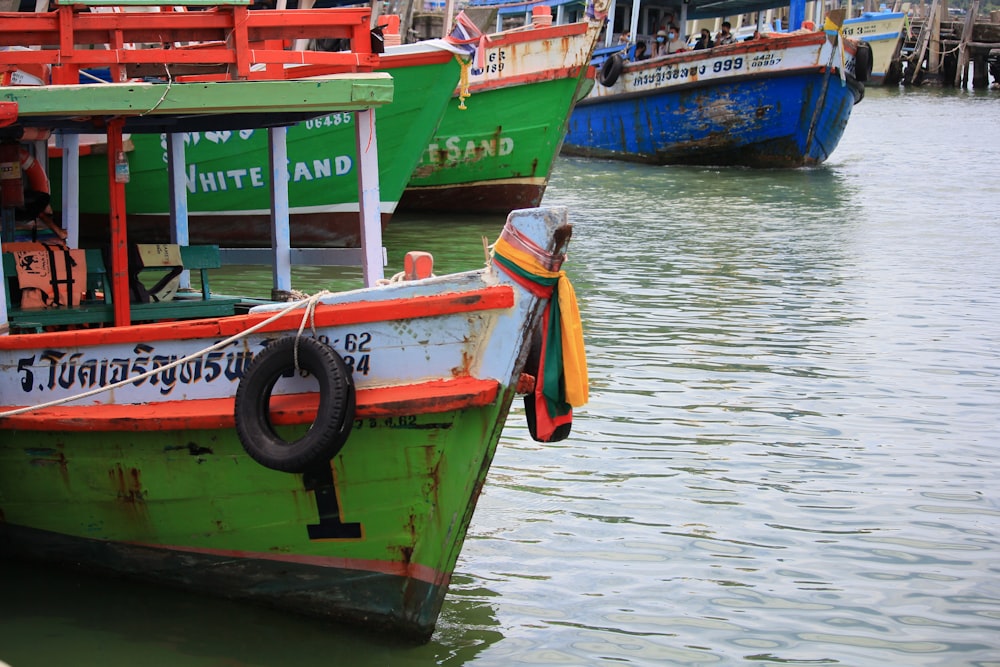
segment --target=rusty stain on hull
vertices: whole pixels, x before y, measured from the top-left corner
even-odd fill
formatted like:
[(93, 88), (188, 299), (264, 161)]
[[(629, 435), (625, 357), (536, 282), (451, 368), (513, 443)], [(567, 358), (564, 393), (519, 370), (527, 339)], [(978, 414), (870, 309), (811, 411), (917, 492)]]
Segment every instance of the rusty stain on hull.
[(107, 472), (111, 491), (114, 495), (114, 506), (121, 509), (128, 519), (148, 530), (149, 519), (148, 508), (146, 501), (147, 494), (142, 487), (140, 470), (133, 467), (127, 468), (118, 463)]
[(145, 494), (142, 489), (139, 470), (135, 468), (124, 469), (119, 463), (107, 473), (118, 500), (127, 505), (137, 506), (145, 503)]
[[(447, 171), (461, 165), (474, 165), (488, 159), (501, 157), (502, 137), (503, 126), (497, 126), (489, 137), (478, 141), (471, 139), (466, 140), (464, 144), (452, 143), (457, 137), (434, 144), (426, 151), (431, 160), (429, 164), (419, 165), (414, 169), (411, 179), (428, 178), (440, 171)], [(498, 168), (509, 168), (509, 165), (501, 164)]]
[(60, 475), (60, 476), (68, 489), (70, 486), (69, 474), (66, 457), (61, 451), (51, 448), (43, 449), (28, 449), (24, 452), (31, 457), (30, 465), (34, 467), (57, 467)]

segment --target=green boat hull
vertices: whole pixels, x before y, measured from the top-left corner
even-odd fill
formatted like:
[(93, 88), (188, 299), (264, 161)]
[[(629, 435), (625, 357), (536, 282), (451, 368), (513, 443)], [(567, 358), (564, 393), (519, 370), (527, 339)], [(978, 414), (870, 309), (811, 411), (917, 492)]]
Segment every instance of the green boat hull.
[(298, 475), (266, 469), (248, 457), (232, 429), (132, 433), (0, 432), (0, 549), (8, 553), (166, 583), (232, 598), (260, 601), (301, 613), (396, 630), (422, 642), (431, 634), (514, 392), (506, 391), (491, 405), (434, 415), (358, 419), (348, 444), (331, 463)]
[(534, 269), (533, 261), (560, 269), (571, 233), (565, 208), (512, 211), (488, 266), (483, 269), (310, 297), (309, 302), (246, 302), (237, 313), (205, 318), (200, 309), (183, 318), (183, 306), (205, 307), (198, 298), (176, 305), (172, 321), (42, 332), (18, 330), (0, 341), (0, 555), (44, 560), (149, 580), (399, 633), (423, 642), (431, 635), (515, 394), (530, 391), (536, 418), (527, 424), (534, 437), (547, 442), (572, 413), (538, 412), (547, 373), (555, 373), (560, 387), (565, 353), (547, 357), (548, 342), (582, 333), (572, 298), (555, 314), (553, 277)]
[(465, 101), (466, 110), (458, 109), (459, 99), (452, 100), (431, 142), (423, 153), (400, 204), (400, 210), (475, 211), (502, 213), (513, 208), (531, 208), (539, 205), (565, 133), (566, 123), (579, 82), (575, 79), (561, 79), (480, 92)]
[[(270, 182), (267, 129), (186, 133), (184, 137), (191, 244), (216, 244), (229, 247), (270, 247)], [(354, 115), (345, 111), (305, 121), (288, 128), (287, 141), (291, 244), (300, 247), (359, 247), (360, 241)], [(454, 58), (434, 63), (384, 68), (394, 77), (394, 101), (377, 112), (380, 204), (383, 228), (388, 223), (420, 155), (438, 123), (458, 79), (460, 66)], [(159, 243), (170, 242), (169, 209), (165, 135), (135, 134), (130, 138), (134, 148), (128, 153), (130, 180), (126, 187), (129, 239), (136, 242)], [(84, 244), (104, 243), (108, 212), (107, 155), (93, 154), (80, 156), (80, 197), (81, 239)], [(61, 160), (53, 158), (50, 170), (55, 209), (61, 208)]]
[[(576, 406), (587, 401), (581, 324), (571, 286), (560, 271), (572, 232), (565, 207), (511, 211), (485, 266), (473, 271), (434, 276), (426, 253), (407, 254), (407, 270), (385, 282), (365, 266), (365, 288), (300, 296), (290, 285), (291, 254), (284, 245), (285, 178), (274, 184), (275, 243), (267, 257), (276, 289), (272, 299), (212, 293), (206, 273), (222, 263), (218, 246), (130, 247), (137, 235), (126, 234), (125, 180), (109, 176), (108, 258), (98, 249), (31, 246), (5, 249), (3, 294), (5, 335), (0, 336), (0, 555), (64, 563), (262, 603), (427, 640), (431, 634), (516, 390), (536, 410), (528, 428), (542, 442), (566, 436), (570, 385)], [(375, 147), (363, 144), (375, 133), (374, 111), (392, 100), (393, 78), (386, 72), (307, 77), (298, 69), (296, 78), (201, 82), (137, 81), (104, 86), (73, 83), (5, 89), (4, 121), (17, 134), (34, 125), (80, 132), (103, 126), (110, 156), (123, 152), (123, 127), (135, 132), (190, 129), (193, 149), (222, 127), (261, 127), (337, 111), (353, 111), (370, 124), (352, 134), (363, 155), (356, 196), (364, 202), (366, 232), (373, 226)], [(65, 48), (71, 68), (91, 53), (120, 62), (154, 56), (172, 64), (175, 49), (135, 53), (119, 48), (75, 49), (77, 16), (99, 36), (168, 15), (81, 14), (66, 5), (32, 22), (59, 29), (58, 49), (34, 51), (58, 64)], [(331, 24), (350, 28), (352, 46), (369, 47), (370, 14), (363, 9), (302, 14), (302, 25), (283, 12), (253, 14), (268, 36), (295, 38)], [(146, 302), (143, 281), (179, 276), (182, 265), (201, 277), (199, 288)], [(252, 65), (249, 26), (217, 45), (244, 68)], [(174, 29), (179, 18), (194, 32), (226, 16), (221, 5), (216, 12), (172, 12), (163, 29)], [(329, 71), (329, 61), (372, 62), (362, 50), (296, 57)], [(261, 50), (259, 65), (279, 65), (287, 54)], [(269, 146), (269, 163), (283, 163), (284, 141)], [(171, 183), (183, 184), (187, 171), (171, 160)], [(245, 7), (231, 7), (228, 14), (253, 25)], [(67, 161), (66, 178), (77, 186), (76, 161)], [(406, 54), (409, 61), (430, 62), (430, 56)], [(38, 309), (32, 300), (59, 306)], [(448, 80), (442, 107), (455, 82)]]
[(494, 34), (488, 43), (483, 71), (471, 70), (468, 97), (456, 95), (449, 104), (434, 136), (424, 151), (399, 204), (399, 210), (457, 213), (505, 213), (513, 208), (529, 208), (539, 206), (566, 132), (569, 116), (582, 90), (593, 83), (586, 74), (602, 21), (563, 25)]

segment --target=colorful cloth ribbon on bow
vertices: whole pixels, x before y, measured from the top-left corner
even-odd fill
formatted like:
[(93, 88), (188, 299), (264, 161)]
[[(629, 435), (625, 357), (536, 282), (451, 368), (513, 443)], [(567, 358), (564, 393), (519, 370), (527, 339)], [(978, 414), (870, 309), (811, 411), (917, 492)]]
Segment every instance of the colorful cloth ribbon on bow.
[(542, 318), (541, 329), (543, 334), (535, 392), (535, 403), (539, 439), (545, 442), (558, 426), (570, 422), (572, 418), (572, 408), (584, 405), (589, 399), (589, 383), (586, 362), (581, 319), (574, 289), (564, 271), (558, 270), (561, 260), (548, 255), (530, 240), (520, 236), (512, 227), (505, 227), (503, 234), (493, 247), (493, 260), (520, 285), (535, 295), (549, 300)]
[(482, 71), (485, 67), (485, 52), (489, 39), (488, 35), (481, 32), (476, 25), (464, 12), (460, 11), (454, 19), (454, 27), (445, 40), (452, 44), (465, 52), (476, 69)]

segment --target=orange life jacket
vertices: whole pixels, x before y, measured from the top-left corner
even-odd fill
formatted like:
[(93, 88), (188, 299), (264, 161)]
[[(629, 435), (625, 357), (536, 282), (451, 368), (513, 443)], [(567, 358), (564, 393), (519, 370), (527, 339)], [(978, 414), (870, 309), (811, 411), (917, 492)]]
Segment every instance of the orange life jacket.
[(87, 270), (84, 250), (55, 247), (48, 247), (40, 250), (13, 251), (15, 261), (22, 309), (70, 307), (79, 305), (86, 288)]

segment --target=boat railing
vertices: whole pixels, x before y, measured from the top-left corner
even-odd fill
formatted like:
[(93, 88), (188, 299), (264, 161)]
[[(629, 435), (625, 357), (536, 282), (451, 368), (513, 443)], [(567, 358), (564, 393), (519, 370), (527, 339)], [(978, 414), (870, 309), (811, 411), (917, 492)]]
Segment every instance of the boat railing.
[[(168, 3), (151, 0), (65, 0), (51, 12), (0, 12), (0, 44), (16, 49), (0, 50), (0, 69), (30, 64), (52, 66), (52, 84), (78, 84), (81, 68), (111, 68), (113, 81), (125, 81), (129, 77), (128, 66), (153, 66), (164, 68), (190, 66), (215, 67), (202, 79), (279, 79), (287, 77), (285, 64), (329, 65), (331, 72), (371, 72), (379, 65), (379, 55), (372, 50), (370, 21), (372, 12), (370, 7), (315, 9), (305, 12), (290, 10), (249, 11), (249, 0), (172, 0)], [(334, 52), (292, 50), (287, 48), (294, 39), (340, 38), (350, 40), (350, 50)], [(113, 13), (88, 11), (105, 8), (119, 9)], [(143, 48), (128, 48), (133, 44), (141, 44)], [(194, 47), (176, 46), (194, 42)]]

